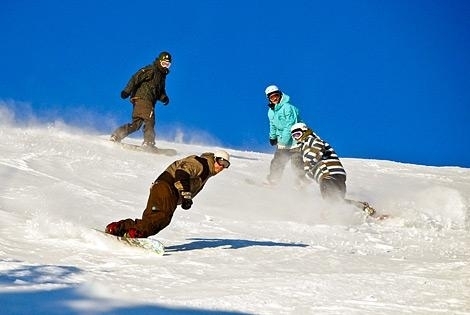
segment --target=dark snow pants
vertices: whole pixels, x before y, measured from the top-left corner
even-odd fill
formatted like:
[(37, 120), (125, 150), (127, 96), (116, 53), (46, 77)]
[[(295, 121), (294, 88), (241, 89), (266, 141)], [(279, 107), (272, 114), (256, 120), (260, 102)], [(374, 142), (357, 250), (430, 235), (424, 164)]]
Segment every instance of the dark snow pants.
[(144, 142), (152, 144), (155, 144), (155, 122), (154, 107), (151, 102), (141, 99), (136, 99), (132, 101), (134, 107), (132, 117), (132, 122), (123, 125), (116, 129), (113, 134), (119, 141), (126, 137), (130, 134), (138, 130), (143, 126)]
[(321, 194), (323, 199), (333, 202), (343, 201), (354, 206), (363, 211), (367, 206), (368, 208), (368, 203), (345, 198), (346, 192), (346, 176), (338, 174), (333, 175), (322, 177), (319, 182)]
[(319, 180), (320, 191), (323, 199), (333, 201), (339, 201), (344, 199), (346, 194), (346, 176), (338, 174), (334, 175), (325, 176), (321, 177), (320, 182)]
[(303, 161), (301, 152), (297, 150), (285, 149), (277, 149), (274, 154), (274, 156), (270, 164), (270, 174), (268, 175), (268, 179), (273, 182), (277, 183), (281, 178), (284, 170), (289, 160), (291, 161), (291, 165), (297, 178), (299, 178), (299, 182), (302, 182), (304, 179)]
[(156, 234), (169, 225), (177, 206), (178, 197), (175, 193), (174, 189), (171, 188), (170, 184), (164, 181), (158, 180), (150, 187), (150, 192), (146, 207), (142, 215), (142, 219), (128, 219), (120, 221), (122, 225), (123, 230), (126, 231), (130, 228), (135, 228), (143, 234), (143, 237), (147, 237)]

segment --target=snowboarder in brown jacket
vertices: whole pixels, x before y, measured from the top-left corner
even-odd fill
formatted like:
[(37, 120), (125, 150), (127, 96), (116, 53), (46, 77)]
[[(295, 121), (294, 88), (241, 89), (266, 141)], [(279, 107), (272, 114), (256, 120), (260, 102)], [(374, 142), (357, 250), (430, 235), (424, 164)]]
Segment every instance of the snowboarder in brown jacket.
[(117, 236), (123, 236), (131, 238), (144, 238), (156, 234), (167, 226), (168, 226), (176, 209), (177, 205), (181, 205), (181, 208), (186, 210), (190, 209), (193, 203), (193, 199), (202, 189), (210, 177), (214, 176), (226, 168), (230, 167), (229, 155), (226, 151), (220, 150), (213, 153), (205, 153), (200, 156), (192, 155), (176, 161), (169, 165), (163, 173), (159, 175), (151, 187), (147, 205), (144, 211), (141, 219), (126, 219), (111, 223), (107, 225), (105, 232)]
[(152, 64), (141, 69), (131, 77), (127, 85), (121, 93), (121, 98), (124, 99), (130, 97), (130, 100), (133, 105), (132, 122), (122, 125), (113, 132), (110, 139), (112, 141), (119, 142), (130, 134), (138, 130), (143, 126), (144, 139), (143, 146), (155, 147), (155, 105), (157, 101), (161, 101), (166, 106), (170, 101), (165, 89), (166, 77), (169, 72), (169, 68), (171, 64), (172, 58), (168, 52), (161, 52)]

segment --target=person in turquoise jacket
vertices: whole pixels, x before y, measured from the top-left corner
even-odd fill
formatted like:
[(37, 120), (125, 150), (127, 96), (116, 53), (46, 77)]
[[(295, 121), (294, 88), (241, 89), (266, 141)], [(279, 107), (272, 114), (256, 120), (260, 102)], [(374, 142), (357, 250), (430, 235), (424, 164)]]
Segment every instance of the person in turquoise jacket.
[(268, 98), (269, 139), (270, 145), (277, 147), (270, 165), (270, 171), (264, 184), (273, 185), (278, 184), (281, 178), (287, 163), (290, 160), (300, 186), (304, 180), (303, 162), (301, 153), (297, 144), (293, 142), (290, 131), (291, 126), (301, 121), (299, 110), (295, 106), (290, 103), (290, 97), (284, 93), (275, 85), (270, 85), (265, 90), (266, 97)]

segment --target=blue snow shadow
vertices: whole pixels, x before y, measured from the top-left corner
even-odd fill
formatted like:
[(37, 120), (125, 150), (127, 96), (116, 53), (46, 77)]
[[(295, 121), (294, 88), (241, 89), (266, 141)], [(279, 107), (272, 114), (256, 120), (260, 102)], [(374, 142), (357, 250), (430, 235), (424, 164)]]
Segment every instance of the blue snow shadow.
[(248, 313), (214, 310), (208, 310), (201, 308), (171, 307), (154, 304), (134, 304), (127, 306), (115, 306), (113, 300), (91, 296), (87, 294), (89, 288), (71, 279), (78, 275), (81, 275), (84, 271), (73, 266), (47, 265), (31, 265), (15, 260), (0, 260), (0, 264), (7, 262), (13, 262), (18, 263), (16, 267), (0, 270), (0, 313), (8, 315), (18, 314), (53, 315), (79, 315), (83, 314), (104, 315), (129, 315), (166, 314), (173, 315), (188, 314), (192, 315), (213, 314), (231, 315)]
[(202, 249), (207, 248), (211, 248), (222, 247), (226, 249), (237, 249), (255, 246), (273, 247), (306, 247), (310, 245), (295, 243), (289, 243), (269, 241), (255, 241), (251, 240), (231, 239), (207, 238), (190, 238), (186, 240), (192, 241), (191, 242), (179, 245), (165, 246), (165, 253), (168, 253), (178, 251), (184, 251)]
[(0, 263), (18, 263), (18, 266), (14, 268), (0, 271), (0, 287), (7, 286), (13, 288), (18, 287), (22, 287), (26, 288), (30, 286), (39, 285), (45, 286), (52, 285), (66, 285), (75, 284), (75, 282), (69, 279), (75, 274), (80, 274), (82, 269), (72, 266), (48, 265), (33, 265), (25, 264), (21, 261), (15, 260), (11, 260), (1, 259)]

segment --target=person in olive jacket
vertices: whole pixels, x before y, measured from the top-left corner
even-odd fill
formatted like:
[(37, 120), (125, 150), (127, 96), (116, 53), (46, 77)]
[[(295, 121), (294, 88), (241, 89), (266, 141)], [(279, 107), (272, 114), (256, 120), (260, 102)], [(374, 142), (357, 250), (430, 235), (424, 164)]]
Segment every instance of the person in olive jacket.
[(229, 155), (226, 151), (220, 150), (213, 153), (207, 152), (200, 156), (192, 155), (176, 161), (169, 165), (163, 173), (159, 175), (151, 187), (146, 207), (144, 211), (141, 219), (126, 219), (108, 224), (105, 229), (106, 233), (118, 236), (124, 236), (130, 238), (145, 238), (156, 234), (169, 225), (178, 204), (182, 209), (186, 210), (190, 209), (193, 203), (193, 198), (202, 190), (209, 178), (219, 173), (224, 169), (230, 166)]
[(168, 74), (172, 59), (170, 53), (164, 51), (160, 53), (153, 63), (142, 68), (132, 76), (127, 85), (121, 93), (121, 98), (125, 99), (129, 97), (133, 106), (132, 121), (117, 128), (112, 134), (110, 140), (112, 141), (119, 142), (130, 134), (138, 130), (143, 126), (144, 141), (143, 146), (155, 147), (155, 106), (157, 101), (161, 101), (166, 106), (170, 101), (165, 89), (166, 77)]

